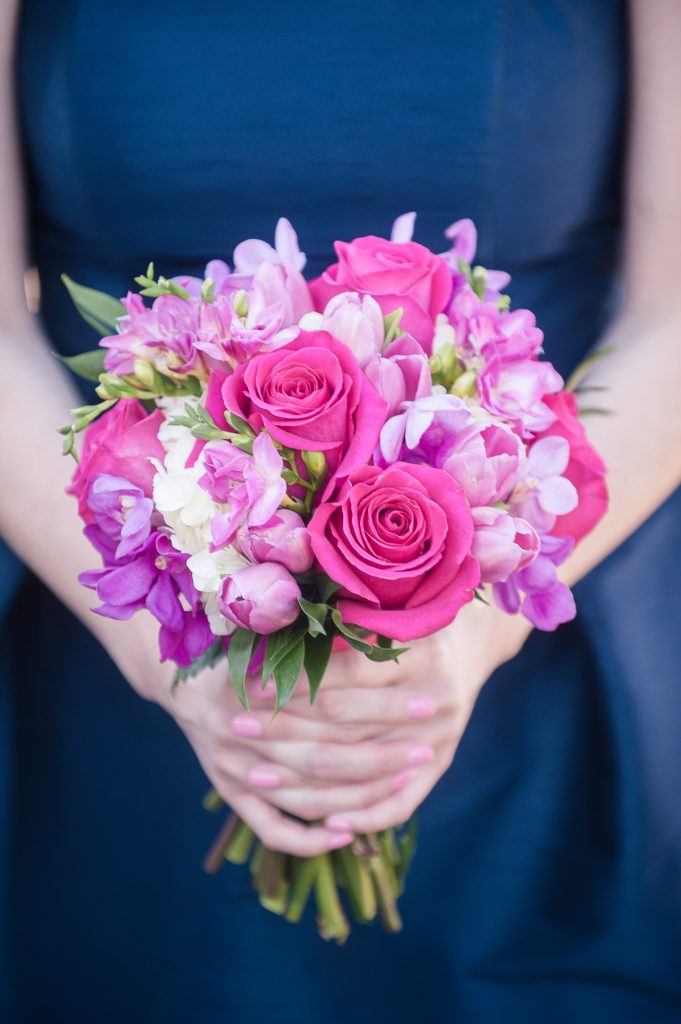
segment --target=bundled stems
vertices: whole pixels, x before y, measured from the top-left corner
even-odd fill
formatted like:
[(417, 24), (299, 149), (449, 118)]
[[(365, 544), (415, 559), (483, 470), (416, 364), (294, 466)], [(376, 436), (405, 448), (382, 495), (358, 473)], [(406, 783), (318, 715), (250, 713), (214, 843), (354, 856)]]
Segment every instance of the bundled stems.
[[(354, 920), (365, 925), (378, 918), (386, 931), (393, 933), (401, 930), (402, 923), (397, 904), (415, 841), (415, 822), (411, 823), (398, 839), (393, 828), (377, 834), (359, 835), (350, 846), (309, 858), (299, 858), (268, 849), (259, 842), (250, 828), (233, 813), (225, 823), (205, 858), (204, 869), (215, 874), (226, 860), (235, 864), (249, 863), (253, 883), (263, 907), (293, 923), (299, 923), (314, 892), (318, 931), (323, 938), (343, 944), (349, 935), (350, 926), (338, 888), (344, 889)], [(210, 794), (203, 803), (211, 809), (218, 809), (219, 800)]]

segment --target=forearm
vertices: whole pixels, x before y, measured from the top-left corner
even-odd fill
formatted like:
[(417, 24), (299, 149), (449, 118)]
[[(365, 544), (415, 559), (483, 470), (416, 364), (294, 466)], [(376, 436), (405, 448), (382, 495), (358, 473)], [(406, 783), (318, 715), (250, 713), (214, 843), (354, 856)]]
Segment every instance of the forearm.
[(125, 643), (121, 632), (149, 631), (150, 625), (139, 616), (131, 623), (118, 623), (92, 614), (93, 595), (78, 583), (78, 573), (96, 564), (97, 556), (83, 535), (74, 500), (64, 493), (75, 463), (61, 455), (61, 443), (57, 428), (69, 421), (69, 410), (80, 403), (78, 395), (66, 372), (49, 350), (48, 343), (31, 317), (15, 317), (0, 328), (0, 347), (6, 384), (0, 416), (3, 443), (0, 447), (0, 532), (16, 553), (98, 638), (111, 653), (115, 653), (122, 668), (126, 650), (140, 649), (140, 645)]
[(586, 416), (584, 422), (590, 439), (608, 466), (609, 510), (593, 532), (582, 541), (561, 569), (561, 576), (566, 583), (573, 585), (618, 546), (655, 511), (681, 482), (681, 369), (679, 355), (681, 348), (681, 313), (630, 309), (616, 321), (603, 343), (615, 350), (597, 364), (585, 383), (606, 388), (603, 392), (584, 393), (582, 404), (607, 408), (610, 414)]

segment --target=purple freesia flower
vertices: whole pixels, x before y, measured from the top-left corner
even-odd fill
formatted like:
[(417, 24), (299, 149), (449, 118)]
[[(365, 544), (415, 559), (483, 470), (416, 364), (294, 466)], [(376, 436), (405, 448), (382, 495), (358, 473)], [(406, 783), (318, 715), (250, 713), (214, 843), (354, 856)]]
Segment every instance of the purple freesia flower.
[(186, 300), (173, 295), (161, 295), (156, 298), (151, 306), (146, 306), (141, 295), (129, 293), (122, 301), (127, 313), (118, 320), (118, 334), (101, 339), (100, 345), (108, 349), (104, 362), (106, 370), (121, 375), (134, 374), (136, 360), (142, 360), (151, 363), (160, 373), (178, 376), (192, 374), (206, 376), (206, 369), (201, 356), (194, 344), (199, 322), (200, 301), (191, 297)]
[(403, 411), (387, 420), (381, 431), (379, 442), (379, 453), (386, 466), (396, 461), (423, 462), (439, 468), (451, 450), (452, 439), (471, 419), (471, 413), (464, 401), (456, 396), (445, 394), (431, 394), (404, 404)]
[(571, 620), (577, 615), (574, 598), (569, 588), (558, 580), (556, 567), (563, 563), (570, 553), (574, 545), (572, 538), (560, 538), (544, 535), (541, 539), (539, 554), (530, 565), (513, 574), (504, 582), (494, 583), (493, 594), (498, 605), (511, 615), (521, 611), (535, 627), (544, 631), (553, 631), (561, 624)]
[(143, 490), (125, 479), (108, 474), (99, 474), (93, 479), (87, 494), (86, 503), (98, 531), (106, 536), (106, 542), (100, 540), (98, 550), (112, 551), (114, 559), (119, 560), (138, 552), (143, 548), (150, 534), (153, 509), (153, 501), (144, 495)]
[(102, 605), (93, 610), (98, 614), (118, 620), (127, 620), (138, 611), (146, 607), (160, 623), (159, 643), (162, 660), (172, 659), (184, 667), (204, 652), (214, 639), (186, 563), (188, 556), (177, 552), (167, 535), (152, 529), (152, 503), (128, 480), (100, 474), (91, 485), (88, 500), (95, 518), (85, 529), (85, 534), (103, 558), (103, 568), (83, 572), (79, 577), (81, 584), (95, 591)]
[[(445, 230), (444, 234), (452, 243), (450, 250), (445, 253), (441, 254), (452, 270), (453, 274), (455, 292), (463, 287), (468, 287), (466, 276), (459, 271), (459, 260), (463, 260), (471, 266), (473, 262), (477, 247), (477, 230), (473, 221), (468, 218), (463, 218), (453, 223)], [(504, 271), (487, 270), (487, 285), (485, 295), (485, 301), (495, 301), (500, 298), (501, 293), (511, 280), (510, 275)]]
[(543, 400), (545, 396), (555, 394), (563, 388), (563, 381), (550, 362), (531, 359), (519, 359), (508, 362), (495, 354), (478, 377), (478, 391), (483, 408), (512, 422), (520, 435), (524, 438), (547, 429), (555, 419), (555, 415)]
[[(288, 326), (286, 302), (282, 297), (268, 305), (264, 288), (256, 281), (248, 292), (235, 292), (228, 296), (218, 296), (213, 303), (204, 303), (200, 309), (198, 330), (195, 342), (196, 348), (218, 362), (229, 362), (232, 366), (246, 361), (256, 354), (277, 349), (295, 338), (299, 332), (298, 326)], [(281, 268), (275, 268), (277, 274)]]
[(574, 485), (564, 476), (570, 457), (569, 441), (560, 436), (551, 436), (538, 440), (533, 444), (523, 465), (516, 489), (510, 499), (513, 513), (529, 521), (542, 533), (549, 533), (555, 524), (557, 516), (568, 514), (576, 508), (578, 503), (578, 494)]
[(268, 523), (277, 511), (286, 491), (286, 484), (282, 477), (283, 462), (268, 434), (262, 432), (253, 442), (253, 456), (249, 455), (226, 440), (206, 445), (203, 451), (204, 474), (198, 481), (200, 487), (207, 491), (216, 502), (227, 505), (227, 509), (221, 514), (211, 519), (212, 550), (218, 550), (232, 542), (240, 525), (245, 522), (249, 527), (260, 527)]

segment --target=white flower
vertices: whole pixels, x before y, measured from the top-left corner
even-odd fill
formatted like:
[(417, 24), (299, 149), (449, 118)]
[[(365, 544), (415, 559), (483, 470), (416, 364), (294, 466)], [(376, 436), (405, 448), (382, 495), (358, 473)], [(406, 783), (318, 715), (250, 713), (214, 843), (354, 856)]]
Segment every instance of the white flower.
[(192, 555), (187, 562), (187, 566), (192, 574), (194, 585), (199, 592), (206, 593), (216, 593), (223, 579), (232, 575), (249, 564), (247, 560), (231, 545), (216, 551), (211, 552), (207, 547)]
[(217, 604), (217, 595), (214, 593), (204, 595), (203, 602), (205, 611), (212, 633), (217, 636), (224, 636), (231, 635), (236, 628), (235, 624), (225, 618), (219, 610)]

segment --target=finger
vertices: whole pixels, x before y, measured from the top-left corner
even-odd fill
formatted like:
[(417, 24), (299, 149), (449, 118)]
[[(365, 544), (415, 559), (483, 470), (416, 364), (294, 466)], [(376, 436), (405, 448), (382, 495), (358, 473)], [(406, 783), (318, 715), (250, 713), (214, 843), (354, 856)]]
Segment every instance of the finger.
[(381, 686), (389, 685), (399, 674), (401, 670), (397, 662), (393, 661), (378, 663), (371, 661), (362, 654), (354, 650), (344, 650), (333, 653), (326, 670), (322, 686), (329, 689), (364, 686)]
[(322, 826), (307, 826), (283, 815), (281, 811), (269, 805), (256, 795), (247, 793), (235, 785), (220, 793), (233, 809), (269, 849), (303, 857), (312, 857), (349, 844), (353, 838), (353, 834), (329, 830)]
[(354, 743), (363, 741), (381, 732), (381, 728), (375, 727), (344, 725), (326, 720), (320, 716), (316, 716), (313, 708), (311, 714), (307, 716), (289, 713), (288, 709), (273, 717), (270, 712), (240, 712), (231, 719), (229, 725), (230, 737), (222, 737), (227, 742), (233, 742), (233, 737), (246, 741), (260, 738), (265, 742), (274, 741), (330, 742)]
[(343, 813), (352, 810), (366, 808), (380, 803), (393, 793), (407, 786), (412, 780), (418, 770), (411, 768), (394, 776), (371, 783), (348, 786), (338, 786), (322, 788), (283, 788), (268, 792), (265, 798), (268, 803), (308, 821), (320, 821), (331, 815)]
[(443, 768), (429, 766), (427, 770), (417, 774), (412, 782), (399, 792), (392, 794), (373, 806), (362, 809), (336, 813), (325, 818), (325, 825), (332, 830), (338, 830), (340, 835), (351, 831), (358, 833), (375, 832), (403, 824), (409, 819), (431, 790), (442, 773)]
[(313, 718), (317, 721), (333, 724), (370, 724), (385, 727), (396, 727), (433, 717), (438, 710), (435, 700), (427, 694), (418, 692), (418, 686), (398, 688), (394, 686), (368, 689), (356, 688), (327, 689), (325, 683), (320, 690), (313, 705), (301, 698), (287, 705), (288, 714), (300, 718)]
[(283, 765), (311, 782), (320, 781), (327, 784), (340, 783), (366, 782), (376, 778), (395, 774), (405, 769), (428, 763), (434, 756), (433, 748), (422, 743), (413, 743), (403, 740), (391, 742), (366, 741), (351, 747), (338, 743), (264, 742), (254, 739), (251, 743), (253, 749), (276, 764)]

